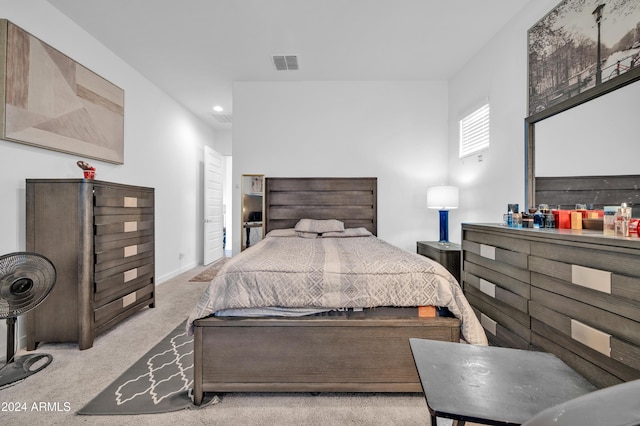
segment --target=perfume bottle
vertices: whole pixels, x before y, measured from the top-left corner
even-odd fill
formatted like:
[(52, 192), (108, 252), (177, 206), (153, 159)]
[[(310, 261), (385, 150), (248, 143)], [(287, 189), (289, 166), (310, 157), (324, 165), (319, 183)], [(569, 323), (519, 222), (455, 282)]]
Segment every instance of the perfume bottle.
[(610, 236), (615, 235), (615, 227), (616, 217), (618, 206), (604, 206), (603, 227), (603, 235)]
[(543, 211), (539, 208), (534, 214), (533, 219), (533, 227), (536, 228), (543, 228), (544, 226), (544, 215)]
[(512, 215), (512, 227), (517, 228), (522, 228), (522, 214), (520, 213), (515, 213), (515, 211)]
[(631, 219), (631, 209), (626, 203), (622, 203), (622, 205), (618, 208), (616, 213), (614, 233), (617, 236), (629, 237), (629, 223)]
[(556, 227), (555, 218), (554, 214), (552, 213), (548, 213), (544, 215), (544, 227), (547, 228), (554, 228)]

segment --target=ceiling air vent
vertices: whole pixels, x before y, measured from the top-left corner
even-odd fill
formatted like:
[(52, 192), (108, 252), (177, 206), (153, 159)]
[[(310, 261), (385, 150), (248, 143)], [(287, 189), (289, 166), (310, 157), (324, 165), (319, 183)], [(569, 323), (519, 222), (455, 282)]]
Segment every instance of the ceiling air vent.
[(232, 123), (232, 115), (230, 114), (212, 113), (213, 117), (220, 123), (223, 124), (227, 124)]
[(273, 55), (272, 59), (275, 69), (279, 71), (292, 70), (299, 70), (298, 61), (298, 57), (295, 55)]

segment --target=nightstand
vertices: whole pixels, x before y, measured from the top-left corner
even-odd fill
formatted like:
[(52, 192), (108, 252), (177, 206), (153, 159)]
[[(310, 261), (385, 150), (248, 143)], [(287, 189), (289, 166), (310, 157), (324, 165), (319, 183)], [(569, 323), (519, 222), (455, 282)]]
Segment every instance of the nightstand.
[(441, 243), (434, 241), (417, 241), (417, 253), (436, 261), (445, 267), (456, 279), (460, 284), (461, 270), (461, 245), (454, 243)]

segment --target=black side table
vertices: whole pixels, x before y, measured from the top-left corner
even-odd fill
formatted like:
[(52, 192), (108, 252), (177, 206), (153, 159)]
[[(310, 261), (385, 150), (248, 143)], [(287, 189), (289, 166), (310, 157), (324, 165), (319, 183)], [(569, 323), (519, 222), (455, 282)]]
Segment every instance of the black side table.
[(461, 272), (461, 245), (454, 243), (441, 243), (434, 241), (417, 241), (417, 253), (436, 261), (445, 267), (456, 279), (460, 284)]

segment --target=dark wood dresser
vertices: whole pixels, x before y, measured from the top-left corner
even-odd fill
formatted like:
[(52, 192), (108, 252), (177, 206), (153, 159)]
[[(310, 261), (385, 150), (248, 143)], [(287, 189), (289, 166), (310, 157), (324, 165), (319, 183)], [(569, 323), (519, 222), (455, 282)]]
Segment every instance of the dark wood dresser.
[(54, 289), (43, 303), (27, 314), (27, 350), (34, 350), (39, 342), (78, 342), (80, 350), (92, 347), (95, 336), (142, 309), (155, 304), (154, 189), (85, 179), (26, 179), (26, 251), (39, 253), (50, 259), (56, 267), (57, 279)]
[(493, 224), (462, 224), (462, 276), (464, 292), (486, 330), (489, 341), (494, 345), (546, 351), (555, 354), (597, 386), (604, 387), (640, 378), (640, 238), (604, 237), (600, 231), (561, 229), (515, 229)]

